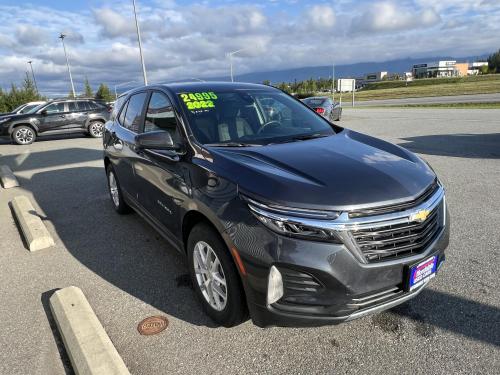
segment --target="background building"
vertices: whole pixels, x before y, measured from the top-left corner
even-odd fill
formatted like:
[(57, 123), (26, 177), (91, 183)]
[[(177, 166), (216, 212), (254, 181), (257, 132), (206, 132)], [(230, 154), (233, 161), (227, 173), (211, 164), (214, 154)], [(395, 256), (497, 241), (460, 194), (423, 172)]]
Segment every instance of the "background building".
[[(471, 66), (468, 62), (458, 63), (454, 60), (444, 60), (440, 61), (420, 64), (413, 65), (412, 73), (414, 78), (424, 78), (457, 77), (465, 76), (470, 74)], [(479, 70), (481, 65), (476, 64), (486, 64), (484, 63), (472, 63), (475, 69)]]
[(388, 76), (388, 72), (386, 71), (382, 71), (378, 72), (372, 73), (367, 73), (364, 78), (364, 80), (366, 83), (379, 81), (384, 79), (384, 78)]
[(480, 72), (482, 67), (484, 66), (488, 66), (488, 62), (474, 62), (470, 64), (469, 63), (467, 74), (470, 75), (476, 75)]

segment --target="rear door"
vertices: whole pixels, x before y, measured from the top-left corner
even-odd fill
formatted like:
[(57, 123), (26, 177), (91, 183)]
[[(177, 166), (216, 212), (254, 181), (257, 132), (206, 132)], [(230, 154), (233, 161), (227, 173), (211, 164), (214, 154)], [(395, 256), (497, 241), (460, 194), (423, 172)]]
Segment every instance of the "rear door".
[(68, 108), (69, 112), (67, 116), (68, 118), (68, 129), (81, 129), (85, 124), (88, 117), (88, 107), (84, 101), (68, 101)]
[(125, 103), (118, 119), (118, 124), (113, 129), (110, 142), (117, 176), (121, 189), (137, 202), (139, 190), (135, 175), (134, 165), (137, 159), (137, 155), (135, 151), (135, 137), (138, 133), (144, 118), (144, 107), (148, 93), (145, 91), (131, 95), (126, 104)]
[(39, 131), (42, 132), (48, 132), (52, 131), (63, 130), (68, 123), (67, 116), (67, 108), (65, 102), (59, 102), (55, 103), (52, 103), (43, 108), (42, 111), (46, 111), (46, 115), (41, 115), (39, 119), (40, 120)]

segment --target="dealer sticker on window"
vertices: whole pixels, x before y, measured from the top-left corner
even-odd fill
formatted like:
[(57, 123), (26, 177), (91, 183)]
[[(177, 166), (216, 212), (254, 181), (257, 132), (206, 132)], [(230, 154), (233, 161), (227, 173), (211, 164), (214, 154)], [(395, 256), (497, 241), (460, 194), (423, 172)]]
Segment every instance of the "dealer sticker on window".
[(409, 291), (419, 287), (425, 283), (426, 283), (436, 275), (437, 267), (437, 256), (434, 256), (410, 268), (409, 277)]
[(213, 92), (197, 92), (193, 93), (183, 93), (179, 94), (180, 97), (185, 104), (189, 111), (194, 111), (204, 109), (215, 108), (215, 101), (219, 97)]

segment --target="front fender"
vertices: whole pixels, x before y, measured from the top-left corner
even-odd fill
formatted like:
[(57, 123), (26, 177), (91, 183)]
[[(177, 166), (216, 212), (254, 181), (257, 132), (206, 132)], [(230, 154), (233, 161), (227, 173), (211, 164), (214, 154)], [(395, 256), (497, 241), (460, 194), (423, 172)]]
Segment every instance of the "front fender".
[(8, 129), (9, 134), (12, 134), (14, 128), (22, 125), (31, 126), (35, 131), (38, 135), (39, 129), (39, 124), (40, 124), (39, 120), (32, 118), (28, 119), (24, 119), (16, 121), (13, 121), (10, 125)]

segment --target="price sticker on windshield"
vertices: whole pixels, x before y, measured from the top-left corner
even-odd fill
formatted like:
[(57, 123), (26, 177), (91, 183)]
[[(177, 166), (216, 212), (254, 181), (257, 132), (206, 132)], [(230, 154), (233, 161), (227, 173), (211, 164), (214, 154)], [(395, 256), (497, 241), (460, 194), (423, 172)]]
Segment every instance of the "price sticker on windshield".
[(215, 104), (214, 102), (219, 97), (213, 92), (196, 92), (194, 93), (185, 93), (179, 94), (180, 98), (181, 98), (188, 109), (192, 111), (203, 109), (215, 108)]

